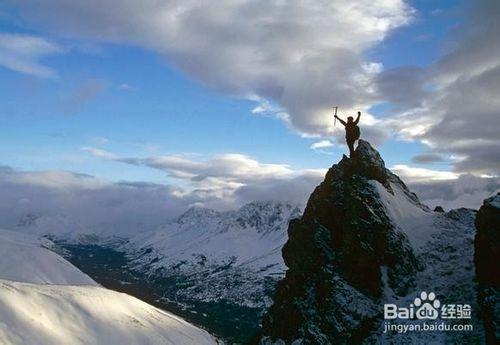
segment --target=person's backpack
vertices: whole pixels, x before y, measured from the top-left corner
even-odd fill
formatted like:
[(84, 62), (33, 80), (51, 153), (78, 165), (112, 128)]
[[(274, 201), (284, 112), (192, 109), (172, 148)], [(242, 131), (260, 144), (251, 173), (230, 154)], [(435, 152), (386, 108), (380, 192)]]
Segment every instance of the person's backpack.
[(354, 139), (354, 140), (358, 140), (360, 137), (360, 129), (356, 124), (353, 128), (352, 134)]
[(346, 137), (354, 141), (359, 139), (360, 135), (360, 130), (358, 126), (356, 125), (350, 125), (346, 127)]

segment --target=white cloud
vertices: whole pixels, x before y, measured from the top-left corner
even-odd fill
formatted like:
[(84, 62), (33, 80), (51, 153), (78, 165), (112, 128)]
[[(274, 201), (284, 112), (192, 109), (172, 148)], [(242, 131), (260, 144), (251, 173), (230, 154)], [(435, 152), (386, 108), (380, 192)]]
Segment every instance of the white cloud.
[(406, 183), (429, 182), (443, 180), (453, 180), (458, 178), (459, 174), (453, 172), (428, 169), (411, 167), (406, 165), (394, 165), (389, 169), (402, 178)]
[(18, 4), (21, 13), (31, 22), (65, 35), (103, 42), (113, 42), (134, 44), (160, 53), (173, 65), (210, 88), (234, 96), (271, 102), (284, 110), (275, 113), (293, 128), (305, 134), (328, 134), (332, 132), (330, 108), (333, 104), (339, 104), (345, 109), (367, 109), (374, 99), (373, 77), (380, 72), (381, 66), (376, 62), (366, 60), (364, 52), (383, 40), (392, 30), (411, 21), (414, 11), (402, 0), (373, 1), (369, 0), (301, 1), (257, 1), (251, 0), (231, 1), (174, 0), (168, 1), (146, 0), (139, 2), (132, 0), (76, 0), (72, 1), (48, 0), (43, 2), (28, 0)]
[(57, 170), (36, 172), (38, 173), (8, 170), (0, 170), (0, 174), (2, 174), (3, 181), (19, 183), (20, 184), (41, 187), (63, 190), (77, 190), (82, 189), (93, 190), (101, 188), (109, 184), (104, 181), (100, 180), (88, 175), (71, 173), (71, 172)]
[(82, 147), (81, 150), (85, 152), (87, 152), (93, 155), (93, 156), (105, 159), (111, 159), (111, 160), (119, 158), (117, 156), (104, 150), (96, 148), (90, 147)]
[(4, 67), (15, 71), (32, 75), (39, 77), (52, 78), (57, 77), (56, 71), (47, 66), (42, 64), (40, 60), (47, 56), (63, 53), (63, 49), (58, 45), (43, 38), (35, 36), (29, 35), (6, 33), (0, 33), (0, 65)]
[(284, 164), (265, 164), (245, 155), (232, 153), (217, 155), (207, 160), (194, 160), (184, 155), (167, 155), (142, 158), (128, 157), (119, 157), (118, 155), (100, 149), (89, 147), (84, 147), (81, 149), (97, 157), (133, 165), (141, 166), (145, 166), (163, 171), (176, 178), (199, 182), (209, 178), (221, 178), (232, 181), (243, 183), (247, 181), (254, 181), (263, 180), (271, 178), (285, 178), (293, 175), (294, 171), (288, 166)]
[(323, 140), (314, 143), (309, 147), (314, 150), (319, 149), (327, 148), (329, 147), (333, 147), (334, 145), (334, 143), (329, 140)]
[[(162, 171), (171, 177), (184, 182), (185, 188), (179, 195), (192, 197), (196, 196), (197, 202), (219, 206), (237, 205), (254, 200), (247, 197), (259, 195), (263, 200), (271, 200), (290, 201), (298, 203), (304, 203), (307, 197), (316, 184), (320, 182), (326, 171), (322, 170), (295, 170), (284, 164), (277, 164), (263, 163), (245, 155), (232, 153), (213, 156), (208, 159), (202, 159), (198, 156), (191, 157), (186, 155), (169, 155), (140, 158), (134, 157), (121, 157), (113, 153), (96, 148), (86, 147), (81, 149), (98, 158), (136, 166), (143, 166)], [(286, 200), (285, 196), (291, 198)]]

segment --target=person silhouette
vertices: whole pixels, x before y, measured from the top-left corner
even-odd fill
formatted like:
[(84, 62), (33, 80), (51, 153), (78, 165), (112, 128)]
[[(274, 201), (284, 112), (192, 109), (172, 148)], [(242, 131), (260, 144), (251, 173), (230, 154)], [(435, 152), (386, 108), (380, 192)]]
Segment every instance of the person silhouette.
[(357, 125), (360, 119), (361, 114), (362, 113), (358, 111), (356, 120), (354, 120), (352, 116), (348, 116), (348, 121), (346, 122), (341, 119), (336, 115), (335, 114), (335, 118), (339, 120), (344, 126), (346, 131), (346, 141), (349, 149), (350, 155), (350, 157), (352, 157), (354, 152), (354, 145), (355, 141), (359, 139), (360, 135), (360, 130), (358, 126)]

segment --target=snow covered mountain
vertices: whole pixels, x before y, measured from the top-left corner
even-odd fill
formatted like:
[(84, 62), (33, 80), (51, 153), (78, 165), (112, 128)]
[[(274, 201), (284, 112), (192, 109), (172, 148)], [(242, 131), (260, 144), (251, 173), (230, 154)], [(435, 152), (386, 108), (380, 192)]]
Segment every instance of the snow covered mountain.
[(290, 219), (300, 216), (300, 208), (289, 203), (261, 202), (254, 202), (243, 206), (238, 210), (222, 212), (196, 207), (190, 209), (176, 219), (169, 222), (155, 231), (143, 232), (133, 237), (123, 238), (118, 232), (117, 235), (97, 233), (64, 216), (50, 216), (27, 214), (19, 220), (17, 229), (26, 233), (48, 236), (56, 240), (74, 244), (91, 244), (114, 248), (127, 254), (130, 268), (155, 277), (174, 277), (178, 281), (182, 280), (184, 288), (178, 292), (176, 297), (207, 301), (218, 301), (223, 300), (245, 306), (262, 308), (270, 305), (269, 290), (277, 280), (282, 278), (285, 268), (281, 254), (281, 249), (287, 238), (286, 230)]
[(258, 330), (260, 318), (270, 303), (275, 284), (283, 277), (285, 268), (280, 250), (287, 239), (286, 230), (289, 220), (300, 216), (300, 208), (289, 203), (254, 202), (232, 211), (222, 212), (196, 207), (190, 209), (176, 219), (167, 222), (155, 231), (139, 232), (132, 237), (113, 236), (113, 232), (96, 233), (65, 216), (26, 215), (18, 221), (17, 230), (27, 233), (44, 235), (54, 240), (60, 248), (64, 248), (64, 256), (82, 270), (88, 273), (101, 284), (112, 289), (132, 294), (161, 308), (173, 311), (194, 323), (200, 324), (230, 341), (245, 342)]
[[(420, 203), (416, 195), (410, 192), (403, 182), (386, 168), (379, 154), (368, 142), (361, 140), (352, 159), (345, 157), (329, 170), (324, 180), (312, 193), (302, 217), (291, 222), (288, 230), (289, 238), (283, 249), (283, 256), (288, 269), (285, 277), (277, 286), (272, 306), (264, 318), (260, 344), (304, 343), (319, 344), (337, 343), (341, 344), (362, 343), (484, 343), (484, 328), (479, 316), (474, 269), (474, 223), (476, 211), (465, 209), (454, 210), (447, 213), (433, 212)], [(474, 327), (472, 332), (384, 332), (387, 321), (409, 326), (414, 320), (384, 320), (384, 304), (394, 304), (401, 307), (418, 306), (425, 291), (433, 292), (431, 301), (437, 298), (441, 301), (433, 304), (435, 309), (446, 304), (468, 304), (471, 308), (471, 319), (447, 319), (442, 322), (451, 325), (469, 323)]]
[(0, 230), (0, 274), (1, 279), (23, 282), (40, 284), (79, 285), (98, 285), (91, 278), (79, 270), (66, 260), (53, 251), (54, 245), (52, 242), (44, 238), (22, 233), (4, 230)]
[(275, 281), (283, 276), (285, 268), (281, 255), (281, 249), (287, 238), (286, 229), (290, 220), (300, 215), (300, 210), (297, 206), (287, 203), (255, 202), (246, 205), (235, 211), (221, 212), (200, 208), (192, 208), (175, 220), (167, 224), (154, 233), (143, 234), (132, 239), (122, 247), (133, 261), (132, 268), (155, 276), (170, 277), (175, 276), (177, 281), (182, 280), (183, 288), (177, 291), (176, 297), (193, 300), (212, 301), (224, 301), (251, 307), (264, 307), (270, 304), (269, 293), (265, 290), (270, 288)]
[(56, 344), (163, 344), (187, 344), (216, 344), (215, 339), (205, 332), (177, 317), (153, 307), (131, 296), (95, 286), (81, 286), (34, 284), (15, 282), (0, 279), (0, 344)]
[(86, 275), (78, 270), (67, 261), (49, 249), (54, 247), (50, 241), (19, 233), (0, 230), (0, 237), (0, 323), (0, 344), (154, 344), (217, 344), (216, 340), (206, 332), (171, 314), (158, 309), (131, 296), (102, 288)]

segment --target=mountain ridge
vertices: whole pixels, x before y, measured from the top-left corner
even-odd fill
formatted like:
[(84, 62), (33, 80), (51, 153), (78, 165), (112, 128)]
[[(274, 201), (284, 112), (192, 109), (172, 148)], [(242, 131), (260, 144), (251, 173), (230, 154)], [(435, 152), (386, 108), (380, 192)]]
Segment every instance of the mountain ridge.
[[(170, 274), (185, 275), (193, 285), (191, 298), (197, 297), (204, 300), (213, 300), (226, 299), (230, 302), (250, 306), (269, 305), (263, 290), (266, 277), (280, 277), (283, 273), (284, 267), (280, 252), (282, 246), (286, 239), (285, 230), (289, 220), (299, 215), (301, 209), (290, 203), (268, 202), (252, 202), (236, 210), (221, 212), (205, 209), (193, 208), (155, 232), (138, 236), (129, 240), (121, 248), (127, 252), (134, 269), (145, 270), (153, 274), (170, 276)], [(236, 291), (214, 291), (214, 287), (222, 288), (221, 284), (225, 284), (230, 276), (232, 280), (231, 285)]]
[[(368, 142), (361, 140), (352, 158), (344, 157), (330, 168), (323, 182), (312, 192), (302, 217), (291, 221), (288, 230), (289, 238), (282, 251), (288, 269), (284, 279), (278, 283), (271, 307), (263, 319), (261, 334), (254, 340), (262, 344), (305, 343), (318, 344), (337, 343), (344, 344), (361, 342), (368, 339), (372, 342), (403, 340), (395, 334), (382, 335), (382, 306), (389, 301), (410, 302), (419, 289), (432, 289), (438, 293), (465, 298), (473, 304), (475, 317), (478, 309), (474, 298), (473, 245), (475, 212), (463, 209), (442, 213), (429, 211), (398, 177), (387, 169), (381, 156)], [(469, 337), (463, 334), (437, 337), (423, 333), (409, 338), (417, 342), (434, 341), (440, 337), (452, 341), (481, 337), (482, 325), (475, 322), (478, 332)], [(450, 265), (464, 268), (450, 273)], [(443, 262), (435, 259), (441, 255)], [(465, 255), (457, 255), (461, 250)]]

